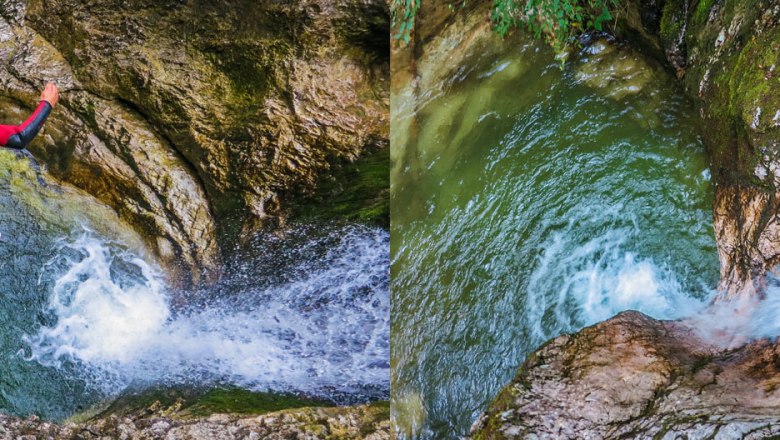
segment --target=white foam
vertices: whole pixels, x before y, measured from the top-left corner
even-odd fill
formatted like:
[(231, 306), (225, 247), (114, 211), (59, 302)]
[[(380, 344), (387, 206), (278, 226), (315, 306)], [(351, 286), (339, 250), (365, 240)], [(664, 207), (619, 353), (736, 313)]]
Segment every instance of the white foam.
[(148, 344), (169, 318), (170, 312), (159, 277), (149, 265), (137, 258), (130, 256), (130, 262), (142, 270), (144, 281), (122, 289), (112, 280), (111, 271), (112, 256), (107, 246), (85, 233), (69, 247), (80, 251), (77, 255), (83, 259), (74, 259), (74, 254), (60, 257), (69, 268), (54, 284), (49, 302), (49, 310), (58, 317), (55, 326), (41, 328), (37, 339), (41, 341), (57, 341), (57, 344), (40, 344), (38, 355), (45, 355), (57, 360), (67, 356), (76, 356), (86, 362), (102, 361), (124, 363), (134, 358), (142, 347)]
[(67, 362), (78, 366), (86, 380), (106, 393), (117, 392), (132, 382), (225, 382), (256, 390), (300, 391), (321, 395), (334, 392), (355, 393), (367, 385), (389, 390), (389, 263), (388, 234), (380, 230), (350, 228), (339, 232), (342, 236), (338, 245), (323, 257), (328, 263), (294, 281), (268, 289), (245, 290), (237, 300), (213, 301), (204, 307), (176, 313), (171, 309), (169, 295), (156, 270), (140, 259), (88, 233), (64, 245), (48, 270), (60, 273), (53, 284), (48, 310), (56, 322), (27, 337), (32, 359), (55, 369)]
[(727, 348), (734, 348), (752, 340), (763, 338), (775, 338), (780, 336), (780, 283), (775, 276), (770, 273), (767, 277), (767, 285), (762, 298), (754, 297), (739, 297), (732, 300), (719, 302), (711, 305), (686, 318), (684, 322), (696, 332), (702, 339), (711, 344)]
[(742, 297), (731, 301), (711, 304), (716, 291), (702, 287), (705, 296), (697, 298), (678, 281), (677, 274), (652, 260), (625, 250), (632, 234), (625, 230), (614, 228), (577, 246), (572, 245), (569, 231), (553, 234), (547, 242), (529, 281), (524, 319), (531, 324), (531, 332), (537, 344), (562, 333), (576, 331), (585, 326), (606, 320), (623, 311), (636, 310), (658, 319), (680, 319), (707, 343), (732, 349), (757, 338), (775, 338), (780, 336), (780, 279), (770, 273), (767, 277), (763, 298)]
[(691, 315), (705, 307), (710, 298), (697, 299), (686, 292), (672, 271), (665, 269), (651, 259), (642, 258), (625, 249), (629, 234), (620, 229), (613, 229), (578, 246), (572, 246), (566, 233), (554, 234), (546, 245), (529, 282), (526, 304), (526, 318), (532, 325), (532, 333), (540, 343), (561, 333), (575, 331), (582, 327), (608, 319), (621, 311), (637, 310), (659, 319), (676, 319)]

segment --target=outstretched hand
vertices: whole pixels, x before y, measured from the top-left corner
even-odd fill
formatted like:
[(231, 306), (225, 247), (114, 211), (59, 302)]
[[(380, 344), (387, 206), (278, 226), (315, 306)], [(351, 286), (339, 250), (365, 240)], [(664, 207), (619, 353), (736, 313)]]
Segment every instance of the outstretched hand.
[(51, 83), (47, 83), (44, 89), (41, 94), (41, 100), (47, 101), (53, 107), (55, 106), (58, 100), (58, 90), (55, 84), (50, 82)]

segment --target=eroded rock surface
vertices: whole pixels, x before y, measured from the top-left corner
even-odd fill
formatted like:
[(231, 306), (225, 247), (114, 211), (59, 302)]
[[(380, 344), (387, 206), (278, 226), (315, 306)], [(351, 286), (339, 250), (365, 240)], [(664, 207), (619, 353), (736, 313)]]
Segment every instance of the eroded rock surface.
[(386, 406), (364, 405), (354, 407), (308, 408), (287, 410), (256, 416), (244, 416), (217, 414), (201, 418), (180, 418), (155, 406), (150, 407), (148, 413), (131, 415), (124, 417), (110, 416), (82, 423), (56, 424), (42, 421), (36, 418), (21, 419), (0, 414), (0, 438), (9, 439), (154, 439), (190, 439), (194, 440), (243, 439), (356, 439), (379, 440), (389, 439), (389, 419)]
[(765, 340), (753, 342), (736, 349), (724, 349), (702, 340), (686, 324), (669, 321), (657, 321), (637, 312), (624, 312), (609, 320), (585, 329), (574, 335), (564, 335), (553, 340), (529, 357), (512, 383), (506, 387), (472, 429), (471, 439), (555, 438), (560, 439), (663, 438), (757, 439), (780, 434), (780, 346)]
[(577, 80), (598, 91), (611, 99), (619, 101), (629, 96), (638, 94), (650, 82), (659, 77), (663, 77), (657, 66), (651, 64), (645, 57), (628, 47), (622, 47), (603, 39), (594, 41), (584, 49), (583, 59), (579, 60), (576, 76)]
[(61, 104), (30, 150), (57, 177), (75, 185), (106, 201), (143, 234), (164, 264), (178, 270), (175, 277), (190, 282), (214, 280), (219, 274), (222, 248), (232, 246), (242, 233), (273, 223), (285, 213), (285, 196), (310, 190), (334, 166), (356, 160), (364, 151), (375, 151), (388, 146), (388, 5), (379, 1), (318, 0), (313, 2), (169, 2), (143, 1), (13, 0), (0, 3), (0, 116), (4, 121), (19, 120), (35, 105), (43, 81), (54, 81), (62, 88)]

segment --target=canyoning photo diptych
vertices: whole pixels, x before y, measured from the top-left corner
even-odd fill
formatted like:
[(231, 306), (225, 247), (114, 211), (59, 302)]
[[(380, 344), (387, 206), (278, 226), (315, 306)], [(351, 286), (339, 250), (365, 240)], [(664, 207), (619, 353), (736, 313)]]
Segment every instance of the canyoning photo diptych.
[(11, 0), (0, 4), (0, 303), (0, 430), (5, 438), (104, 439), (390, 439), (389, 151), (390, 11), (386, 1), (327, 0), (270, 2), (247, 0), (165, 2), (136, 0)]
[(391, 426), (397, 439), (533, 439), (774, 438), (780, 434), (780, 372), (776, 362), (780, 329), (780, 281), (775, 274), (780, 255), (780, 3), (773, 1), (504, 0), (457, 2), (394, 0), (392, 4), (390, 173), (391, 349)]

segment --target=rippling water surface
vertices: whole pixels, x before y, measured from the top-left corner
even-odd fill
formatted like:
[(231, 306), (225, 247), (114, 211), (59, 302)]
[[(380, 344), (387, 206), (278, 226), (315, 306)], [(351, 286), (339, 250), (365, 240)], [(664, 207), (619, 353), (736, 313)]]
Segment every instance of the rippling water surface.
[(668, 74), (638, 57), (597, 41), (560, 69), (547, 49), (534, 44), (509, 48), (502, 54), (476, 57), (458, 80), (448, 79), (437, 98), (422, 90), (401, 90), (393, 96), (393, 172), (391, 181), (392, 379), (398, 429), (410, 437), (450, 439), (465, 433), (476, 416), (514, 375), (527, 354), (552, 337), (598, 322), (626, 309), (637, 309), (658, 318), (682, 317), (702, 308), (716, 283), (718, 265), (711, 221), (711, 184), (694, 112)]

